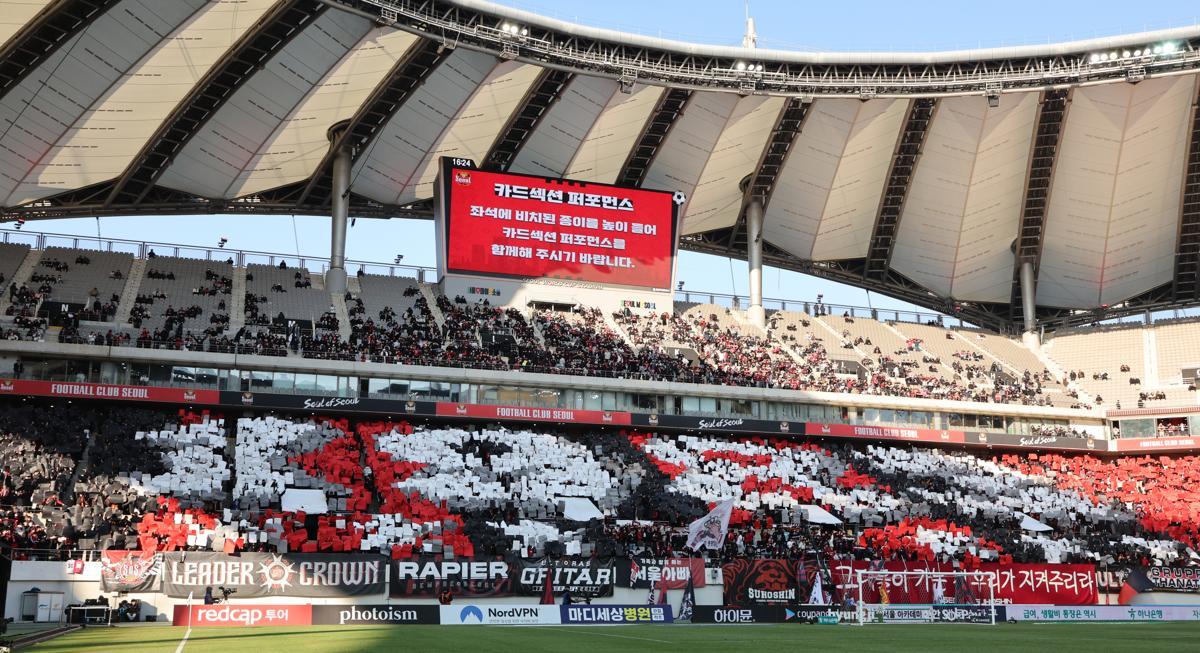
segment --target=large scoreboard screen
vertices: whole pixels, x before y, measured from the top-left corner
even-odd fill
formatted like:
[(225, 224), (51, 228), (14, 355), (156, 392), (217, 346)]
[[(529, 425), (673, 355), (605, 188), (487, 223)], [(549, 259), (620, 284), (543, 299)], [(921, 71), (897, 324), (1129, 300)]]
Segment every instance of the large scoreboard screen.
[(438, 188), (446, 272), (516, 278), (552, 278), (666, 290), (670, 290), (676, 249), (678, 204), (674, 193), (475, 169), (470, 161), (443, 158)]

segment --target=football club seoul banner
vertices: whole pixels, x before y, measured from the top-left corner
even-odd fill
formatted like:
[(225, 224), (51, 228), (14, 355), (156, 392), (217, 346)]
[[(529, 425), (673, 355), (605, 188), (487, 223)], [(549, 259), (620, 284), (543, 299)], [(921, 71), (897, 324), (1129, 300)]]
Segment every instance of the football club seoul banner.
[(287, 554), (245, 553), (238, 556), (207, 552), (164, 553), (162, 592), (171, 597), (203, 596), (207, 588), (213, 588), (214, 593), (221, 587), (234, 590), (233, 598), (280, 597), (304, 597), (325, 598), (382, 594), (386, 591), (386, 558), (380, 555), (332, 554)]

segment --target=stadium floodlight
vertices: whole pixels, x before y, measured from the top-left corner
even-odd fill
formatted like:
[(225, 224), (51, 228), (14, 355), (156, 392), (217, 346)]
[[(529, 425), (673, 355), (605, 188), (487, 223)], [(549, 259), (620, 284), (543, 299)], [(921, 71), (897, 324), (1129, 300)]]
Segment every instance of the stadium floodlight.
[(735, 68), (737, 70), (740, 72), (746, 70), (747, 66), (748, 65), (744, 62), (740, 61), (736, 63)]

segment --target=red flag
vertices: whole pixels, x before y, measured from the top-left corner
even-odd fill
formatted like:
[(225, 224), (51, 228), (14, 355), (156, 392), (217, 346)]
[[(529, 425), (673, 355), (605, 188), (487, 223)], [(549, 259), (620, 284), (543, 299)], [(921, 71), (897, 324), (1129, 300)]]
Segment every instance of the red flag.
[(555, 605), (553, 585), (553, 568), (550, 560), (547, 556), (544, 563), (545, 569), (545, 581), (543, 594), (540, 603), (543, 605)]

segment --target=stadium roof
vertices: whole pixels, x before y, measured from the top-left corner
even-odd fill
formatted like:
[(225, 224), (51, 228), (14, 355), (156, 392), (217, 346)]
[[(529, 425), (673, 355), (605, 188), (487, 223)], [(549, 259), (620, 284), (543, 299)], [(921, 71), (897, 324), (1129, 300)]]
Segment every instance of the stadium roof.
[(1102, 306), (1108, 316), (1200, 302), (1200, 124), (1195, 109), (1200, 88), (1200, 27), (1050, 45), (936, 53), (812, 53), (706, 46), (583, 27), (476, 0), (405, 2), (377, 0), (25, 0), (6, 4), (0, 23), (0, 210), (4, 219), (150, 214), (245, 213), (329, 213), (330, 137), (353, 147), (352, 216), (428, 216), (436, 158), (445, 155), (472, 158), (487, 168), (685, 191), (684, 249), (745, 257), (742, 180), (766, 205), (763, 239), (766, 263), (852, 283), (945, 312), (958, 303), (967, 318), (998, 329), (1020, 321), (1018, 261), (1037, 264), (1038, 312), (1050, 322), (1091, 321)]

